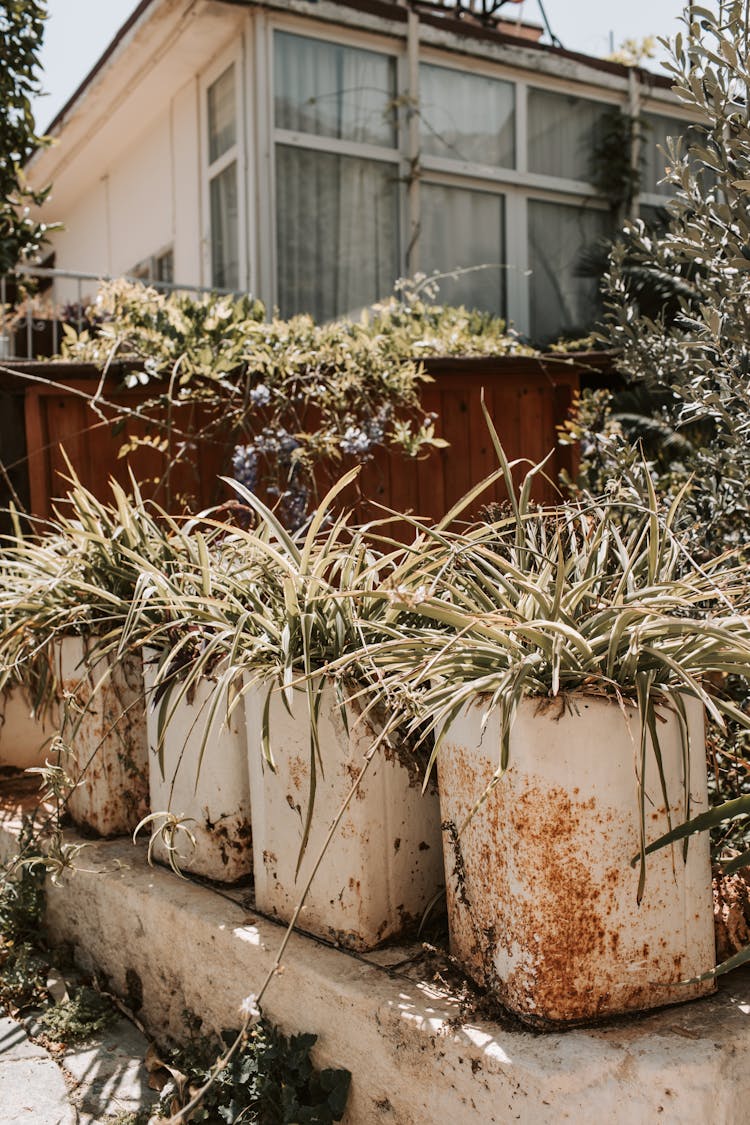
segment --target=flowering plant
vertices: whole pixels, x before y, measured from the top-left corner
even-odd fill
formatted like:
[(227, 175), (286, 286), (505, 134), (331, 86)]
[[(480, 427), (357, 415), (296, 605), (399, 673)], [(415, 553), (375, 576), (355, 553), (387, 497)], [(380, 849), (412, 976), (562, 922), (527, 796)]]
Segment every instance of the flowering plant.
[(92, 332), (78, 333), (67, 327), (64, 355), (104, 367), (115, 358), (131, 358), (139, 364), (129, 377), (130, 384), (153, 385), (159, 396), (139, 410), (146, 415), (150, 405), (177, 417), (180, 409), (199, 403), (209, 407), (208, 431), (233, 449), (234, 476), (253, 493), (263, 493), (277, 505), (287, 527), (299, 527), (318, 495), (318, 484), (351, 461), (362, 462), (372, 458), (378, 447), (389, 447), (415, 458), (447, 443), (435, 436), (434, 419), (419, 402), (422, 384), (431, 381), (420, 363), (423, 356), (528, 353), (502, 321), (486, 314), (436, 305), (429, 278), (401, 283), (395, 295), (358, 319), (318, 325), (308, 316), (264, 319), (264, 306), (248, 297), (206, 295), (198, 298), (182, 293), (162, 294), (141, 285), (119, 281), (103, 286), (95, 305), (100, 321)]

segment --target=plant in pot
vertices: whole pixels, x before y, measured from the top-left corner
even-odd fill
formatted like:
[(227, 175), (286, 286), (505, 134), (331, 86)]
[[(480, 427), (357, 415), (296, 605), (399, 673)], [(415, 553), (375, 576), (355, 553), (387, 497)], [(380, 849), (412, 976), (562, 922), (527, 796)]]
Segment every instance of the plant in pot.
[[(6, 543), (5, 556), (9, 563), (0, 582), (0, 609), (5, 619), (0, 641), (0, 670), (26, 684), (38, 682), (44, 668), (46, 696), (58, 700), (58, 762), (72, 785), (64, 805), (75, 823), (99, 835), (108, 836), (131, 832), (148, 809), (147, 753), (142, 666), (133, 613), (134, 599), (142, 585), (142, 569), (149, 564), (168, 572), (184, 555), (186, 542), (178, 527), (154, 506), (144, 502), (134, 481), (131, 498), (112, 481), (113, 504), (101, 503), (73, 477), (66, 504), (57, 509), (54, 519), (32, 538), (18, 534)], [(123, 644), (123, 631), (129, 622), (130, 645)]]
[[(0, 663), (0, 768), (7, 770), (24, 770), (43, 766), (58, 728), (55, 701), (53, 669), (47, 653), (43, 651), (21, 657), (16, 634), (15, 656)], [(13, 635), (23, 613), (23, 593), (27, 586), (28, 576), (22, 563), (18, 566), (10, 551), (3, 547), (3, 566), (0, 578), (0, 636)]]
[[(397, 575), (400, 565), (407, 565), (408, 550), (394, 543), (381, 551), (367, 541), (364, 529), (350, 529), (347, 515), (332, 515), (332, 503), (354, 477), (355, 469), (327, 494), (305, 532), (289, 533), (270, 510), (239, 484), (236, 489), (255, 513), (258, 526), (243, 533), (246, 557), (254, 569), (253, 579), (217, 576), (206, 614), (235, 614), (235, 628), (224, 629), (228, 675), (243, 673), (251, 791), (256, 904), (259, 909), (287, 922), (297, 917), (300, 928), (356, 949), (371, 948), (406, 929), (420, 917), (442, 883), (439, 820), (434, 788), (422, 796), (421, 769), (411, 747), (392, 729), (391, 714), (371, 706), (369, 680), (354, 661), (345, 676), (328, 668), (344, 654), (359, 651), (362, 637), (353, 615), (353, 591), (359, 592), (359, 614), (368, 612), (367, 589)], [(301, 894), (314, 874), (300, 914), (296, 915)], [(384, 615), (383, 602), (372, 601), (373, 614)]]
[(189, 538), (195, 549), (195, 557), (187, 557), (179, 572), (169, 575), (156, 567), (147, 568), (133, 618), (150, 624), (143, 672), (150, 703), (147, 714), (151, 813), (144, 823), (151, 827), (150, 856), (180, 872), (185, 871), (232, 884), (252, 871), (252, 832), (245, 721), (241, 698), (242, 676), (227, 660), (238, 625), (247, 618), (247, 607), (221, 595), (232, 584), (251, 591), (254, 582), (253, 565), (243, 542), (238, 545), (232, 529), (214, 521), (207, 540), (198, 526), (191, 526)]
[(411, 605), (419, 587), (419, 620), (394, 626), (392, 639), (367, 646), (374, 673), (391, 693), (400, 691), (418, 720), (435, 733), (447, 881), (451, 949), (467, 972), (523, 1019), (537, 1025), (563, 1024), (689, 999), (712, 989), (710, 981), (686, 983), (715, 964), (710, 859), (706, 841), (645, 857), (650, 841), (707, 806), (704, 714), (748, 722), (731, 702), (713, 693), (707, 679), (713, 672), (746, 672), (750, 658), (750, 626), (733, 602), (740, 573), (726, 557), (698, 567), (686, 553), (678, 533), (680, 498), (661, 508), (645, 471), (642, 496), (626, 489), (545, 510), (528, 503), (535, 466), (516, 490), (511, 468), (493, 432), (509, 498), (507, 514), (496, 523), (433, 537), (422, 574), (415, 568), (403, 590), (403, 605)]

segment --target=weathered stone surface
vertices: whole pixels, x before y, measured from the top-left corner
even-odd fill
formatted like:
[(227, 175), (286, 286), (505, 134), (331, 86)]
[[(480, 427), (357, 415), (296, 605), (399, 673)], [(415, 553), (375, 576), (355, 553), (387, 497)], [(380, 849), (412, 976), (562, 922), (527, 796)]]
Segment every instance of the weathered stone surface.
[[(715, 997), (593, 1029), (538, 1035), (479, 1019), (462, 1022), (457, 999), (403, 973), (295, 934), (285, 954), (283, 972), (273, 981), (264, 1005), (267, 1015), (286, 1030), (317, 1032), (316, 1060), (322, 1065), (348, 1066), (353, 1075), (347, 1125), (423, 1125), (471, 1120), (491, 1125), (517, 1120), (533, 1125), (555, 1125), (567, 1119), (612, 1125), (647, 1125), (656, 1120), (683, 1125), (744, 1125), (750, 1090), (750, 971), (732, 974)], [(93, 843), (76, 875), (49, 891), (49, 922), (54, 936), (74, 942), (81, 964), (101, 967), (124, 996), (138, 975), (143, 1002), (138, 1014), (153, 1032), (181, 1035), (183, 1008), (199, 1013), (208, 1029), (237, 1025), (240, 999), (258, 989), (274, 961), (284, 929), (210, 889), (182, 881), (167, 871), (148, 868), (143, 851), (121, 841)]]
[(59, 1068), (43, 1048), (30, 1042), (22, 1026), (8, 1018), (0, 1018), (0, 1125), (22, 1125), (27, 1122), (31, 1125), (76, 1125), (76, 1115), (68, 1100), (64, 1077)]
[(79, 1125), (94, 1125), (118, 1114), (135, 1113), (153, 1103), (159, 1096), (148, 1087), (148, 1075), (143, 1062), (149, 1042), (125, 1017), (115, 1021), (96, 1037), (95, 1043), (72, 1048), (66, 1051), (62, 1061), (63, 1068), (71, 1080), (71, 1099), (77, 1108)]

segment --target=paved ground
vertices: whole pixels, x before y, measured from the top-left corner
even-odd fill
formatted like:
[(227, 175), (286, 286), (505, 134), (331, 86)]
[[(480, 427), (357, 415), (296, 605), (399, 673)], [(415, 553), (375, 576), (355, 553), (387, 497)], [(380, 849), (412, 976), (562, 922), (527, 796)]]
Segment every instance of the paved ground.
[(6, 1017), (0, 1017), (0, 1125), (99, 1125), (149, 1107), (158, 1096), (148, 1088), (147, 1075), (143, 1062), (147, 1046), (145, 1038), (124, 1018), (117, 1020), (97, 1036), (96, 1042), (67, 1050), (58, 1062), (53, 1059), (44, 1048), (32, 1042), (25, 1027)]

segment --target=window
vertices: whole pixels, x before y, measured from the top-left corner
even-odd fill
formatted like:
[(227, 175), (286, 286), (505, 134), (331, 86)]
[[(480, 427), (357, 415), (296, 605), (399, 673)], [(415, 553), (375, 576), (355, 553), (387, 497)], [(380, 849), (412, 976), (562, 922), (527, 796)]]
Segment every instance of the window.
[(209, 160), (212, 164), (236, 144), (235, 82), (233, 64), (208, 88), (208, 122), (209, 144)]
[(394, 147), (396, 143), (395, 117), (393, 103), (396, 95), (395, 78), (395, 60), (375, 52), (279, 32), (275, 36), (275, 82), (274, 115), (276, 128), (359, 143)]
[(277, 32), (274, 38), (274, 116), (275, 130), (277, 300), (283, 316), (305, 311), (321, 321), (358, 310), (389, 294), (400, 271), (399, 222), (399, 157), (394, 113), (396, 70), (394, 58), (368, 50)]
[(611, 222), (608, 212), (543, 201), (533, 200), (528, 203), (531, 318), (531, 336), (537, 342), (549, 342), (562, 334), (583, 335), (588, 332), (600, 310), (596, 253), (602, 239), (608, 235)]
[(282, 317), (307, 311), (321, 322), (357, 310), (390, 293), (398, 273), (398, 208), (394, 166), (390, 164), (278, 145), (276, 159), (277, 191), (277, 247), (279, 300)]
[[(680, 151), (684, 156), (690, 144), (695, 143), (707, 148), (705, 131), (670, 117), (652, 114), (644, 114), (642, 180), (641, 190), (643, 194), (658, 195), (671, 198), (675, 191), (670, 183), (661, 183), (666, 171), (669, 149), (669, 137), (676, 143), (681, 137)], [(708, 185), (716, 182), (715, 173), (701, 165), (693, 167), (695, 172), (701, 169)]]
[[(405, 42), (352, 28), (348, 31), (317, 21), (308, 35), (274, 26), (271, 18), (272, 104), (262, 123), (257, 166), (263, 168), (264, 132), (270, 126), (274, 167), (258, 200), (266, 219), (259, 240), (265, 298), (286, 316), (305, 311), (320, 321), (354, 313), (391, 293), (395, 279), (407, 272), (440, 273), (440, 300), (481, 309), (508, 318), (537, 344), (565, 335), (585, 335), (599, 315), (598, 276), (604, 261), (603, 240), (613, 232), (609, 204), (594, 183), (594, 157), (614, 114), (629, 112), (628, 82), (609, 78), (600, 87), (565, 85), (538, 72), (526, 80), (508, 76), (500, 65), (421, 43), (415, 90)], [(243, 213), (238, 201), (238, 129), (234, 68), (227, 69), (209, 90), (210, 209), (215, 280), (228, 284), (239, 271), (237, 244)], [(658, 164), (653, 147), (677, 120), (654, 115), (653, 141), (644, 141), (646, 179), (638, 203), (644, 216), (654, 213), (669, 191), (656, 188)]]
[(420, 66), (420, 125), (422, 153), (472, 163), (511, 168), (515, 166), (515, 89), (512, 83), (430, 64)]
[(171, 284), (174, 282), (174, 256), (172, 247), (155, 256), (153, 263), (153, 275), (155, 280)]
[(530, 87), (528, 94), (528, 167), (531, 172), (572, 180), (590, 182), (592, 175), (592, 161), (595, 150), (602, 136), (607, 114), (613, 107), (578, 97)]
[(207, 93), (209, 204), (212, 285), (220, 289), (238, 289), (240, 285), (240, 241), (237, 169), (237, 124), (235, 68), (233, 63), (209, 87)]
[(174, 280), (174, 258), (173, 249), (170, 247), (141, 261), (128, 272), (128, 276), (152, 284), (161, 282), (171, 284)]
[(505, 267), (504, 200), (503, 195), (449, 186), (423, 184), (421, 192), (421, 221), (422, 267), (427, 273), (437, 270), (443, 272), (474, 267), (483, 267), (440, 281), (440, 300), (445, 303), (460, 304), (504, 315), (506, 275)]

